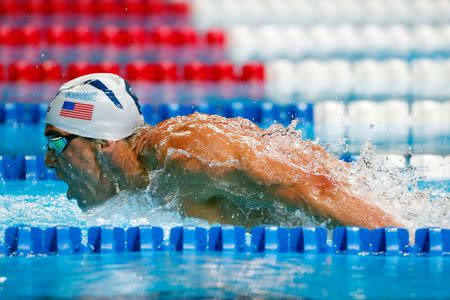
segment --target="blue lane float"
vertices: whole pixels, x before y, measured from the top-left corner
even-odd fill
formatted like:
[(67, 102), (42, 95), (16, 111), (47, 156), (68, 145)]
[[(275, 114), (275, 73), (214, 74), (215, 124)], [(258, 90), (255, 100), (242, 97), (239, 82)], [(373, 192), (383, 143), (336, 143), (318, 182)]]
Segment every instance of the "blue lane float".
[(319, 227), (298, 227), (290, 230), (290, 250), (294, 252), (307, 253), (320, 253), (327, 252), (330, 250), (327, 244), (327, 232), (325, 228)]
[(87, 247), (91, 253), (110, 253), (125, 252), (125, 229), (123, 228), (108, 226), (97, 226), (95, 227), (90, 227), (88, 230), (88, 238)]
[(251, 231), (251, 251), (256, 252), (287, 252), (288, 250), (289, 239), (288, 237), (289, 233), (287, 228), (282, 227), (270, 226), (260, 226), (254, 227)]
[(193, 226), (185, 226), (183, 227), (180, 226), (172, 228), (170, 231), (169, 244), (169, 250), (182, 251), (188, 250), (199, 251), (205, 251), (207, 247), (207, 231), (205, 228)]
[(388, 228), (378, 228), (371, 231), (370, 236), (371, 249), (371, 253), (378, 254), (395, 255), (402, 254), (406, 253), (409, 239), (409, 232), (403, 228), (390, 227)]
[(86, 252), (86, 246), (82, 244), (82, 240), (81, 229), (77, 227), (69, 227), (60, 226), (48, 228), (44, 230), (43, 252), (47, 254), (52, 254), (67, 255)]
[(428, 254), (432, 256), (438, 256), (446, 254), (450, 254), (450, 229), (436, 228), (424, 228), (416, 230), (415, 235), (415, 245), (419, 254)]
[[(300, 123), (313, 123), (313, 105), (309, 103), (302, 103), (281, 105), (263, 101), (256, 101), (243, 99), (242, 101), (220, 101), (204, 102), (196, 104), (172, 103), (142, 104), (142, 111), (145, 121), (151, 124), (155, 124), (171, 117), (187, 115), (197, 111), (198, 112), (210, 114), (217, 114), (226, 117), (245, 117), (252, 120), (256, 123), (266, 123), (271, 124), (275, 120), (285, 125), (289, 124), (294, 119), (299, 119)], [(8, 103), (0, 103), (0, 124), (44, 124), (45, 118), (47, 107), (47, 103), (28, 103), (10, 102)]]
[(163, 245), (163, 232), (162, 228), (158, 227), (150, 226), (141, 226), (137, 227), (132, 227), (128, 228), (127, 233), (127, 250), (130, 252), (135, 252), (156, 251), (161, 250)]
[[(248, 235), (244, 227), (227, 225), (217, 225), (209, 228), (193, 226), (179, 226), (171, 228), (169, 237), (165, 240), (162, 228), (153, 226), (142, 226), (126, 228), (107, 226), (97, 226), (84, 229), (73, 227), (58, 226), (44, 229), (36, 227), (23, 226), (9, 227), (4, 232), (4, 242), (0, 242), (0, 253), (7, 256), (40, 255), (59, 255), (98, 254), (132, 252), (150, 252), (154, 251), (173, 252), (202, 252), (263, 253), (292, 253), (340, 255), (425, 256), (450, 256), (450, 229), (440, 228), (422, 228), (415, 231), (415, 244), (409, 244), (409, 233), (405, 228), (389, 227), (370, 230), (365, 228), (353, 227), (337, 227), (331, 232), (332, 240), (327, 240), (328, 233), (326, 229), (321, 227), (303, 227), (289, 228), (273, 226), (261, 226), (253, 227)], [(83, 240), (83, 232), (87, 232), (87, 238)]]
[(43, 229), (35, 227), (20, 226), (18, 227), (10, 227), (6, 229), (4, 234), (5, 240), (4, 254), (10, 255), (12, 254), (23, 255), (38, 254), (45, 253), (43, 250)]
[(241, 226), (222, 225), (224, 226), (214, 226), (210, 228), (208, 232), (209, 234), (208, 244), (209, 250), (223, 252), (221, 251), (234, 252), (243, 252), (247, 250), (245, 238), (245, 228)]
[(335, 252), (343, 254), (360, 254), (369, 253), (371, 248), (370, 247), (371, 238), (369, 230), (365, 228), (353, 227), (339, 227), (333, 230), (332, 239), (332, 244)]

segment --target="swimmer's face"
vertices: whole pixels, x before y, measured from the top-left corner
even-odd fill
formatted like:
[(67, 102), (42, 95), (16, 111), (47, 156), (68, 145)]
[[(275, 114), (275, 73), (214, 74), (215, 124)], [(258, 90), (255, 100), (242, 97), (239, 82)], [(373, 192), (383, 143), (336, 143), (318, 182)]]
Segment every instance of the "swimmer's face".
[[(67, 197), (70, 199), (76, 199), (80, 208), (87, 209), (91, 207), (102, 203), (111, 197), (116, 193), (110, 174), (105, 174), (100, 158), (101, 144), (99, 141), (82, 137), (76, 137), (72, 136), (66, 148), (59, 154), (55, 150), (47, 149), (45, 160), (46, 166), (50, 168), (54, 168), (56, 172), (56, 176), (68, 185)], [(45, 135), (48, 139), (71, 136), (70, 134), (51, 125), (46, 124)]]

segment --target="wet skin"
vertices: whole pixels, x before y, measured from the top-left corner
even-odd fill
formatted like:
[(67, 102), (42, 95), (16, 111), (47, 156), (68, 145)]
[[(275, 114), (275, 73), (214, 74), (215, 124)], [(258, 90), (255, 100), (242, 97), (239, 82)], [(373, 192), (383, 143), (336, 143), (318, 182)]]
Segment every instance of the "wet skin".
[[(255, 193), (264, 195), (264, 199), (276, 199), (290, 206), (303, 208), (315, 214), (329, 218), (341, 224), (360, 226), (371, 228), (385, 226), (402, 226), (395, 218), (376, 206), (371, 204), (352, 192), (348, 181), (349, 171), (348, 165), (335, 158), (318, 145), (296, 138), (292, 139), (276, 137), (274, 133), (260, 128), (249, 121), (241, 118), (228, 119), (221, 117), (195, 113), (189, 116), (172, 118), (160, 123), (154, 127), (143, 127), (128, 141), (98, 143), (97, 141), (81, 138), (75, 138), (58, 158), (50, 149), (46, 157), (47, 165), (56, 169), (58, 176), (69, 185), (68, 197), (77, 199), (80, 206), (86, 208), (103, 202), (121, 190), (145, 188), (149, 183), (147, 174), (150, 170), (161, 169), (177, 178), (178, 187), (187, 196), (182, 201), (182, 209), (189, 216), (200, 217), (212, 222), (230, 223), (230, 216), (241, 208), (235, 206), (214, 186), (218, 181), (228, 183)], [(68, 134), (48, 124), (45, 135), (60, 134)]]
[[(130, 153), (126, 151), (120, 151), (121, 147), (116, 142), (102, 141), (81, 137), (77, 137), (70, 142), (65, 150), (59, 156), (50, 149), (47, 149), (45, 161), (47, 167), (55, 169), (57, 177), (63, 181), (68, 185), (67, 197), (70, 199), (76, 199), (80, 208), (85, 209), (101, 204), (115, 195), (122, 189), (135, 189), (144, 188), (148, 182), (142, 174), (143, 169), (136, 168), (138, 171), (130, 170), (129, 174), (127, 169), (121, 170), (116, 170), (115, 164), (112, 160), (113, 155), (111, 153), (114, 149), (118, 150), (119, 157)], [(45, 129), (45, 136), (49, 138), (68, 135), (70, 134), (51, 125), (47, 125)], [(129, 165), (133, 167), (135, 163), (130, 155), (125, 158), (122, 157), (116, 160), (128, 161)], [(134, 176), (143, 177), (133, 183), (126, 182), (135, 178)], [(127, 177), (130, 173), (128, 180), (122, 177)]]

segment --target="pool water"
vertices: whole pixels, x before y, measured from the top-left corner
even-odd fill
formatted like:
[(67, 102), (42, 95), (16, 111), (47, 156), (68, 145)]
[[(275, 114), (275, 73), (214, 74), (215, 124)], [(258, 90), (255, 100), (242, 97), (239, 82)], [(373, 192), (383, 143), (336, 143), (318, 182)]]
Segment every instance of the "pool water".
[(346, 297), (357, 299), (405, 298), (420, 299), (445, 299), (450, 295), (449, 279), (450, 257), (389, 257), (342, 255), (264, 254), (240, 254), (185, 252), (149, 252), (145, 253), (27, 257), (0, 257), (0, 298), (33, 296), (58, 297), (125, 296), (157, 298), (226, 298), (230, 299), (251, 297), (270, 298), (340, 299)]
[[(131, 253), (60, 255), (40, 255), (24, 257), (0, 256), (0, 298), (19, 297), (117, 297), (124, 296), (156, 298), (262, 298), (324, 298), (337, 299), (347, 297), (358, 299), (402, 298), (429, 299), (447, 298), (450, 294), (450, 287), (445, 283), (450, 281), (450, 256), (391, 256), (283, 253), (273, 254), (254, 253), (202, 252), (186, 250), (182, 252), (167, 251)], [(92, 213), (85, 214), (76, 206), (76, 202), (67, 200), (65, 195), (66, 185), (59, 181), (10, 181), (0, 183), (0, 227), (2, 234), (6, 227), (21, 224), (43, 227), (62, 225), (84, 227), (107, 224), (126, 227), (144, 224), (163, 226), (166, 235), (171, 226), (190, 224), (207, 227), (207, 223), (199, 219), (185, 218), (177, 214), (139, 201), (140, 197), (131, 197), (132, 204), (123, 206), (119, 202), (116, 209), (113, 204)], [(148, 205), (148, 210), (142, 209), (143, 203)]]

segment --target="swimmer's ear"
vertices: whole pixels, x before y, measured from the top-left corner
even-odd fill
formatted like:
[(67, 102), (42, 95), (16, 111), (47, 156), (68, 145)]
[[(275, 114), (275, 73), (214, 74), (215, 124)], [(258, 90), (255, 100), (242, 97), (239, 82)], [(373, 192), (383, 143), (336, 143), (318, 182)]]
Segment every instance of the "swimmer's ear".
[(97, 140), (98, 143), (97, 143), (99, 151), (104, 152), (112, 152), (116, 143), (115, 141), (103, 140)]

